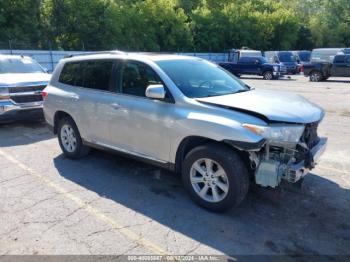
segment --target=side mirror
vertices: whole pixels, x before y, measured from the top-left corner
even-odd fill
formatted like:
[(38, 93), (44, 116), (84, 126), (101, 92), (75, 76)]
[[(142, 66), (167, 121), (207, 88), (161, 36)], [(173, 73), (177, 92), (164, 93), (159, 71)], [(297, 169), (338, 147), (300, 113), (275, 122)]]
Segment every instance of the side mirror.
[(153, 85), (149, 85), (146, 90), (145, 95), (146, 93), (146, 97), (154, 99), (164, 99), (166, 94), (166, 92), (164, 86), (160, 84), (157, 84)]

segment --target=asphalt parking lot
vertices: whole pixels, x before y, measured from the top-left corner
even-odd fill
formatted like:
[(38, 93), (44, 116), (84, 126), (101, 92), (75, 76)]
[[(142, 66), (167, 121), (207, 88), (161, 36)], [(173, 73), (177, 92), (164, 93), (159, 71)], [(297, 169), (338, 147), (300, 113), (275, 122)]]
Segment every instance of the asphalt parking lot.
[(256, 78), (241, 77), (243, 81), (255, 88), (289, 91), (298, 93), (323, 107), (327, 114), (320, 128), (320, 135), (329, 137), (329, 146), (320, 163), (305, 179), (301, 188), (285, 186), (276, 190), (254, 187), (242, 205), (226, 214), (210, 213), (196, 206), (189, 198), (182, 187), (180, 178), (172, 173), (132, 160), (95, 150), (86, 158), (73, 161), (63, 157), (57, 140), (41, 122), (14, 123), (0, 126), (0, 255), (11, 254), (61, 254), (159, 254), (182, 255), (188, 254), (263, 255), (283, 254), (292, 255), (350, 255), (350, 80), (331, 78), (328, 82), (312, 83), (303, 77), (297, 76), (290, 79), (267, 81)]

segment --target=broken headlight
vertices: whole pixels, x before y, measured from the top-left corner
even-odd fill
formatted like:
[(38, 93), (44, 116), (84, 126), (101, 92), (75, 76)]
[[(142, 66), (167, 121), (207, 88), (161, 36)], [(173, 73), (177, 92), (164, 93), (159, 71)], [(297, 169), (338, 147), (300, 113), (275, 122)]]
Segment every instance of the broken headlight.
[(299, 143), (298, 142), (304, 130), (304, 126), (300, 125), (281, 125), (261, 126), (249, 124), (243, 124), (243, 127), (249, 130), (254, 133), (259, 135), (263, 137), (267, 140), (273, 142)]

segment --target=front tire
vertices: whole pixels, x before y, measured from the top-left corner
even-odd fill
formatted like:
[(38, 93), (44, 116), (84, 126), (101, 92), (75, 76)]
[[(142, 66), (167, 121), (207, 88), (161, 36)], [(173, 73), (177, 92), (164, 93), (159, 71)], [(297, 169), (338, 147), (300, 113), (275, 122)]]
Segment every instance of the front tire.
[(59, 144), (65, 156), (69, 158), (74, 159), (80, 158), (85, 156), (89, 153), (90, 149), (90, 148), (84, 145), (77, 127), (75, 123), (71, 118), (67, 117), (65, 117), (59, 121), (58, 128), (58, 136)]
[(193, 200), (200, 206), (215, 212), (223, 212), (239, 205), (245, 197), (249, 188), (249, 173), (244, 163), (239, 155), (225, 145), (215, 144), (208, 144), (198, 147), (189, 152), (185, 158), (182, 173), (183, 184)]
[(271, 71), (267, 71), (263, 73), (263, 78), (266, 80), (272, 80), (274, 77), (272, 72)]

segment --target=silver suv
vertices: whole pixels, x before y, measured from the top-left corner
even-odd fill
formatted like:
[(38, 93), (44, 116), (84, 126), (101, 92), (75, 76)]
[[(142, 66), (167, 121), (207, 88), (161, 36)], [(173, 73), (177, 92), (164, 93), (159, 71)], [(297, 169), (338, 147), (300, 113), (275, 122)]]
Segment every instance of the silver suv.
[(277, 187), (282, 180), (297, 182), (315, 166), (315, 161), (323, 152), (326, 146), (327, 139), (318, 137), (317, 128), (324, 115), (323, 110), (298, 95), (253, 89), (217, 65), (198, 58), (172, 55), (156, 55), (120, 54), (111, 52), (107, 53), (72, 57), (61, 60), (54, 72), (50, 83), (44, 91), (44, 112), (46, 120), (58, 137), (61, 149), (68, 158), (78, 158), (86, 155), (91, 147), (110, 149), (136, 157), (175, 171), (182, 174), (183, 183), (193, 200), (201, 206), (214, 211), (223, 211), (239, 204), (246, 196), (250, 183), (256, 183), (262, 186)]

